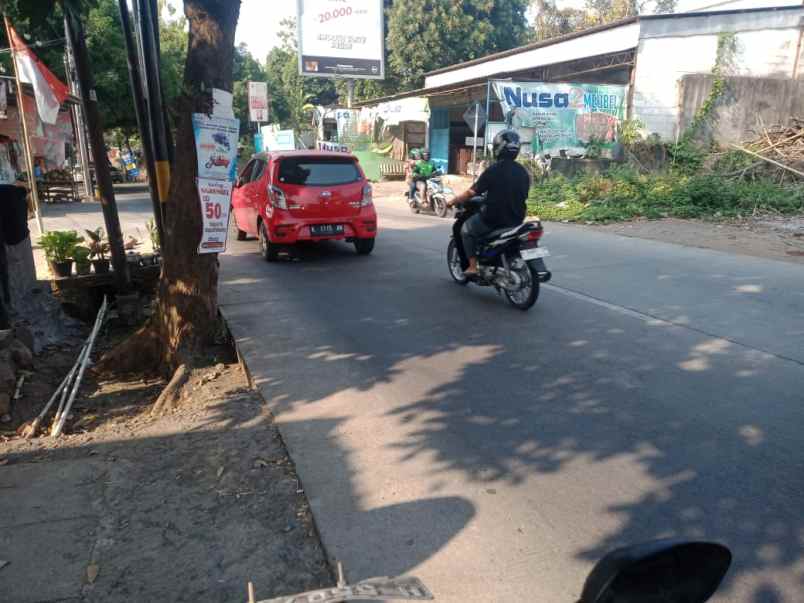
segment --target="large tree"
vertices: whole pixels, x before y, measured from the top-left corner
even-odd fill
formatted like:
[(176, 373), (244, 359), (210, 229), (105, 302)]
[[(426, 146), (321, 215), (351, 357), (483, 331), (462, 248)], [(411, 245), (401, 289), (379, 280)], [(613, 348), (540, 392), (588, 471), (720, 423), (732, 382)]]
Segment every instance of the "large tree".
[(387, 42), (390, 66), (398, 76), (402, 87), (415, 88), (421, 86), (425, 72), (515, 47), (526, 41), (528, 30), (525, 14), (530, 0), (395, 0), (388, 12), (388, 29)]
[(191, 119), (193, 113), (210, 113), (212, 109), (211, 90), (215, 88), (232, 91), (232, 76), (235, 50), (234, 36), (240, 8), (240, 0), (184, 0), (184, 12), (188, 26), (188, 47), (181, 94), (177, 100), (176, 160), (173, 167), (165, 221), (165, 236), (162, 242), (163, 266), (157, 293), (157, 310), (143, 328), (104, 358), (100, 367), (113, 370), (152, 369), (183, 374), (198, 361), (207, 345), (211, 343), (219, 323), (217, 297), (218, 273), (218, 259), (216, 254), (199, 254), (197, 250), (202, 228), (202, 219), (196, 184), (197, 171), (195, 143)]

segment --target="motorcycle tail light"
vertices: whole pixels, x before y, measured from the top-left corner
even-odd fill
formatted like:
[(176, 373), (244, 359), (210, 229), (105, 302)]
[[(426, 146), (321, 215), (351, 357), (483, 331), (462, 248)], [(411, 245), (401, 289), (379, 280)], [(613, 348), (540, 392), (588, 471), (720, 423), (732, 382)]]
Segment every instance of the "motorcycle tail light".
[(536, 230), (532, 230), (527, 233), (527, 240), (530, 241), (536, 241), (540, 239), (543, 234), (543, 230), (544, 229), (540, 228)]
[(271, 204), (274, 208), (286, 210), (288, 209), (286, 196), (282, 190), (274, 186), (269, 186), (268, 192), (269, 198)]
[(362, 194), (362, 198), (360, 203), (360, 207), (368, 207), (372, 205), (373, 201), (373, 191), (371, 185), (367, 183), (363, 188)]

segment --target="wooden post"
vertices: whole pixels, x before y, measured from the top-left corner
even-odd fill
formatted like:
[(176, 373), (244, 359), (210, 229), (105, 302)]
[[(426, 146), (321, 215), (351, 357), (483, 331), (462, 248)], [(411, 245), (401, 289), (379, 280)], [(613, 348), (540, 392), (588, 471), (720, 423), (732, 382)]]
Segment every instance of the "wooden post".
[(76, 74), (81, 92), (81, 100), (90, 136), (90, 142), (98, 187), (100, 192), (103, 215), (110, 247), (115, 276), (115, 281), (119, 291), (123, 292), (130, 289), (131, 280), (126, 258), (119, 218), (103, 135), (103, 128), (97, 104), (97, 96), (93, 79), (82, 25), (79, 18), (64, 5), (65, 18), (68, 26), (67, 32), (75, 53)]
[(165, 240), (164, 235), (162, 205), (157, 184), (157, 180), (154, 161), (153, 141), (149, 124), (145, 98), (144, 99), (140, 64), (137, 57), (137, 49), (131, 26), (126, 0), (118, 0), (119, 8), (123, 32), (126, 45), (131, 89), (133, 97), (137, 122), (141, 137), (145, 164), (147, 169), (155, 223), (160, 243)]
[(154, 22), (156, 18), (152, 13), (150, 0), (140, 0), (139, 12), (141, 20), (140, 29), (142, 36), (141, 41), (144, 53), (145, 77), (148, 83), (147, 88), (151, 133), (154, 152), (153, 159), (155, 167), (157, 188), (160, 201), (163, 205), (163, 220), (167, 209), (164, 205), (168, 202), (171, 174), (170, 153), (168, 143), (168, 130), (166, 126), (162, 97), (158, 50), (156, 46)]
[(26, 158), (28, 176), (31, 194), (33, 201), (37, 228), (41, 236), (45, 231), (40, 209), (37, 184), (34, 172), (34, 167), (33, 157), (30, 145), (26, 116), (24, 105), (24, 94), (19, 76), (16, 59), (16, 52), (11, 41), (10, 27), (8, 18), (4, 12), (3, 16), (6, 33), (10, 45), (17, 95), (16, 93), (18, 113), (22, 124), (23, 142)]

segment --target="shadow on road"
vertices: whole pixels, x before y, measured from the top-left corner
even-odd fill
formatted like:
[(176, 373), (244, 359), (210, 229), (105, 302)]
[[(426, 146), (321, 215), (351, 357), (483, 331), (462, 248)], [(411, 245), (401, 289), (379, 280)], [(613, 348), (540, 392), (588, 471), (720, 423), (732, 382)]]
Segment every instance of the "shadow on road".
[[(224, 259), (224, 304), (245, 357), (271, 369), (259, 385), (278, 414), (318, 403), (342, 391), (368, 392), (410, 378), (409, 399), (387, 410), (387, 420), (414, 426), (412, 436), (384, 444), (398, 452), (401, 463), (417, 457), (430, 458), (433, 476), (459, 473), (472, 483), (524, 486), (583, 464), (603, 467), (610, 462), (622, 462), (641, 482), (650, 484), (635, 498), (605, 509), (615, 526), (592, 546), (576, 549), (577, 558), (590, 564), (615, 546), (666, 537), (718, 540), (732, 548), (735, 561), (725, 593), (758, 603), (793, 601), (804, 588), (804, 475), (798, 431), (804, 420), (800, 389), (802, 366), (728, 342), (656, 321), (655, 325), (546, 291), (530, 315), (511, 311), (500, 298), (483, 291), (458, 289), (448, 279), (443, 263), (418, 261), (431, 249), (411, 249), (389, 236), (370, 259), (353, 257), (346, 245), (326, 246), (299, 263), (266, 264), (253, 255), (237, 253)], [(327, 446), (334, 446), (330, 425), (313, 426)], [(443, 542), (471, 516), (471, 507), (464, 508), (461, 520), (437, 540)], [(415, 373), (438, 385), (418, 392)], [(344, 481), (351, 481), (347, 463), (340, 463)], [(441, 513), (425, 527), (435, 528), (447, 514)], [(259, 332), (245, 326), (260, 323)], [(596, 497), (592, 485), (585, 496)], [(767, 579), (787, 581), (776, 586)]]

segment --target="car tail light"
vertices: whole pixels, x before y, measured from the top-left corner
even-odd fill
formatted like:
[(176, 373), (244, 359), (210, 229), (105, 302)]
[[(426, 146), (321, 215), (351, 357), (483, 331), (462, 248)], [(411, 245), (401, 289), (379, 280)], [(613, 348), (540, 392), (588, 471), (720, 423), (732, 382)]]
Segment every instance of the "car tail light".
[(370, 207), (373, 203), (373, 193), (372, 186), (367, 183), (363, 188), (362, 194), (362, 198), (360, 203), (360, 207)]
[(288, 209), (286, 196), (282, 190), (274, 186), (269, 186), (268, 190), (269, 202), (274, 208), (286, 210)]

